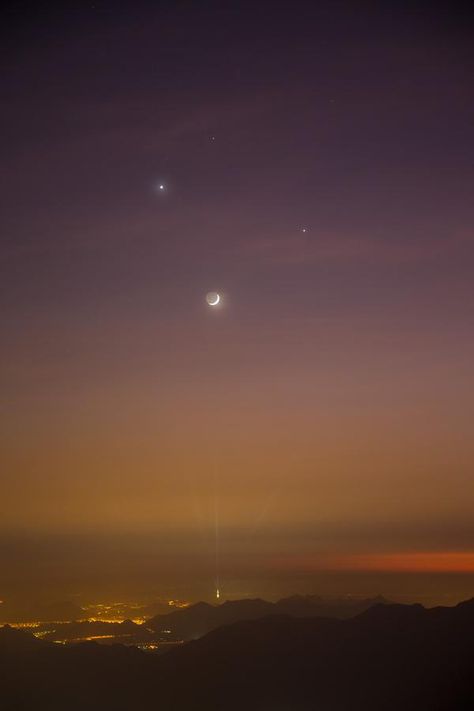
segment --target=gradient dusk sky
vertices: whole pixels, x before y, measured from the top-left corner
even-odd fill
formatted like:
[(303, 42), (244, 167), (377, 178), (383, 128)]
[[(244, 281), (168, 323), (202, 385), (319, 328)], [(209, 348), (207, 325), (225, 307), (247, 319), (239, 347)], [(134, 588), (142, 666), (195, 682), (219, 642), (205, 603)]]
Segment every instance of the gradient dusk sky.
[[(227, 3), (100, 2), (63, 5), (12, 3), (3, 27), (1, 245), (2, 342), (0, 348), (2, 405), (0, 503), (0, 595), (55, 585), (65, 594), (113, 585), (212, 596), (215, 517), (218, 508), (222, 589), (226, 597), (287, 591), (382, 592), (458, 598), (474, 592), (473, 373), (474, 351), (474, 115), (472, 19), (454, 5), (338, 2)], [(204, 299), (210, 289), (223, 294), (220, 307), (210, 310)]]

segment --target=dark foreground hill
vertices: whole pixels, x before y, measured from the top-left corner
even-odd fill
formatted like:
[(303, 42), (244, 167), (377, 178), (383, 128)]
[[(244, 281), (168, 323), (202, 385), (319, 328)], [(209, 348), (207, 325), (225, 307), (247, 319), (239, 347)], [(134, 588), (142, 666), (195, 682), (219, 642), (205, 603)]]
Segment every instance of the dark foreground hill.
[(160, 657), (119, 646), (104, 647), (91, 643), (69, 647), (31, 640), (28, 635), (9, 629), (0, 630), (0, 708), (4, 711), (46, 710), (50, 711), (107, 710), (131, 711), (143, 707), (166, 711), (242, 711), (381, 711), (467, 711), (474, 708), (474, 600), (449, 608), (424, 609), (420, 606), (382, 605), (373, 607), (357, 617), (346, 620), (273, 616), (223, 627)]

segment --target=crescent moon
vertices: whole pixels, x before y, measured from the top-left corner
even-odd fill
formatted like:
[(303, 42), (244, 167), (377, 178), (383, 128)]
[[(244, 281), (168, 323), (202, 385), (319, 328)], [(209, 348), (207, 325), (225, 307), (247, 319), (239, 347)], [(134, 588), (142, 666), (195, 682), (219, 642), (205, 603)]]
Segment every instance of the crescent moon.
[(218, 294), (216, 294), (216, 297), (214, 301), (208, 301), (209, 305), (214, 306), (218, 304), (220, 300), (220, 295)]

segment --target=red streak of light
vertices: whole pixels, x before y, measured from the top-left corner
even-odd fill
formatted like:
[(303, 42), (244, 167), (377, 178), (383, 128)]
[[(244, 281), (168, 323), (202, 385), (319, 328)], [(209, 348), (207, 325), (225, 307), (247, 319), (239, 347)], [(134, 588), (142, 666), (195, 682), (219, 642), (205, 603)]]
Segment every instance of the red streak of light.
[(298, 556), (285, 558), (278, 558), (274, 563), (277, 568), (312, 572), (316, 570), (327, 571), (378, 571), (382, 572), (459, 573), (474, 573), (474, 552), (454, 551), (444, 552), (432, 552), (366, 553), (362, 554)]

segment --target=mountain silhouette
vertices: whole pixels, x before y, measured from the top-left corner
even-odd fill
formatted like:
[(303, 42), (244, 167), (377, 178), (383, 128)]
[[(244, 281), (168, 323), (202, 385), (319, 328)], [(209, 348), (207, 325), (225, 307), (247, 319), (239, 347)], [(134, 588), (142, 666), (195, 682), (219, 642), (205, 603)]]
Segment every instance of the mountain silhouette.
[(426, 610), (420, 605), (378, 605), (349, 620), (316, 618), (308, 619), (274, 616), (221, 628), (162, 658), (162, 666), (167, 668), (167, 683), (177, 682), (177, 674), (187, 679), (187, 689), (193, 690), (186, 699), (189, 708), (267, 709), (379, 709), (425, 711), (466, 711), (474, 706), (474, 600), (455, 607)]
[(274, 603), (259, 599), (249, 599), (229, 601), (217, 606), (202, 602), (164, 614), (156, 615), (142, 624), (127, 620), (116, 622), (105, 620), (79, 620), (67, 622), (40, 622), (35, 629), (35, 634), (48, 641), (75, 643), (87, 640), (96, 640), (101, 644), (152, 644), (168, 642), (174, 643), (196, 639), (221, 626), (244, 620), (250, 620), (272, 615), (285, 614), (297, 617), (334, 617), (343, 619), (351, 617), (367, 609), (377, 603), (388, 603), (382, 597), (363, 599), (346, 598), (341, 600), (326, 600), (314, 595), (295, 595)]
[(217, 606), (203, 602), (163, 615), (157, 615), (146, 622), (146, 627), (160, 633), (168, 634), (172, 639), (189, 640), (196, 639), (219, 627), (240, 621), (257, 619), (266, 616), (286, 614), (296, 617), (332, 617), (344, 619), (354, 616), (376, 604), (384, 604), (388, 602), (382, 597), (363, 599), (348, 598), (341, 600), (324, 600), (317, 596), (302, 596), (296, 595), (278, 601), (274, 603), (259, 599), (249, 599), (229, 601)]
[(0, 628), (0, 657), (5, 654), (10, 654), (22, 653), (44, 647), (43, 642), (27, 632), (13, 628), (8, 624)]
[(450, 608), (425, 609), (420, 605), (377, 605), (350, 619), (308, 618), (275, 615), (226, 625), (160, 656), (144, 653), (135, 648), (116, 645), (106, 647), (91, 642), (70, 646), (49, 643), (8, 627), (0, 628), (0, 708), (4, 711), (57, 711), (102, 710), (134, 711), (142, 706), (159, 711), (241, 711), (309, 711), (329, 709), (339, 711), (465, 711), (474, 708), (474, 599)]

